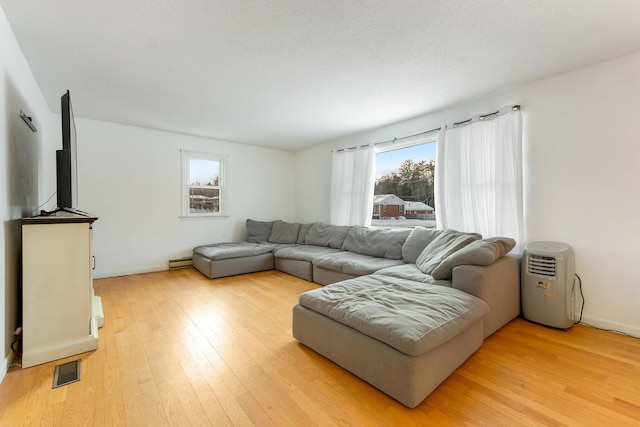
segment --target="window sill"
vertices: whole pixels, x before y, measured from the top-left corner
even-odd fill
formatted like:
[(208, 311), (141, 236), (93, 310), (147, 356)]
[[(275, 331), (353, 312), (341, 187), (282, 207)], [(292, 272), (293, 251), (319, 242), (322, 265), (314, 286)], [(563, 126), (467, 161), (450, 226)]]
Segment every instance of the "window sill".
[(181, 215), (178, 217), (182, 220), (190, 221), (195, 220), (221, 220), (228, 219), (230, 215), (222, 214), (220, 215)]

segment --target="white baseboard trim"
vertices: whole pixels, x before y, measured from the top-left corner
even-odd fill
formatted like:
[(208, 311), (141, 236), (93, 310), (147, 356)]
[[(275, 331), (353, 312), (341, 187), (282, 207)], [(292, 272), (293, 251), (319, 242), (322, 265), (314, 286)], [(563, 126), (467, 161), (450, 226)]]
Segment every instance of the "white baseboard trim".
[(10, 350), (9, 352), (4, 358), (0, 366), (0, 383), (2, 383), (8, 371), (9, 367), (13, 360), (14, 355), (12, 351)]
[(98, 279), (114, 277), (148, 273), (170, 270), (167, 264), (162, 265), (151, 266), (132, 269), (117, 270), (109, 271), (103, 271), (94, 273), (94, 279)]
[(614, 322), (608, 320), (590, 316), (583, 316), (583, 317), (580, 323), (589, 326), (610, 331), (623, 333), (640, 339), (640, 327), (634, 325), (630, 325)]

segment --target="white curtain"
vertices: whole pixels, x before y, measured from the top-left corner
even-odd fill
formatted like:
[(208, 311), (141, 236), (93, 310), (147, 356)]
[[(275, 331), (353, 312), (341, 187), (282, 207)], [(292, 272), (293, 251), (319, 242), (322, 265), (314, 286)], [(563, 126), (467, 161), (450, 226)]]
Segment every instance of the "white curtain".
[(437, 227), (441, 229), (449, 228), (461, 231), (478, 232), (485, 237), (511, 237), (517, 241), (515, 252), (521, 252), (524, 236), (522, 169), (522, 121), (521, 112), (506, 108), (496, 118), (479, 121), (476, 117), (467, 125), (456, 127), (451, 126), (443, 127), (438, 137), (436, 157), (435, 192)]
[(332, 156), (332, 172), (330, 206), (330, 223), (337, 225), (360, 225), (367, 226), (371, 224), (373, 197), (375, 178), (375, 162), (374, 149), (372, 145), (368, 145), (350, 149), (334, 150)]

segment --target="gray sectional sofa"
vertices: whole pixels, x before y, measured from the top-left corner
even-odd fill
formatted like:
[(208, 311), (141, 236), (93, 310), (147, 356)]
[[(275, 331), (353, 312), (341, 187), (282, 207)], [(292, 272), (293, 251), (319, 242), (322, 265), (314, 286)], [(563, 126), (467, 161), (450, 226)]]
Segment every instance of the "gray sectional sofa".
[(319, 223), (298, 224), (281, 221), (264, 222), (248, 219), (246, 241), (199, 246), (193, 250), (194, 267), (210, 278), (275, 269), (325, 286), (300, 295), (298, 304), (293, 307), (293, 335), (297, 340), (368, 382), (408, 407), (415, 407), (470, 356), (475, 352), (486, 337), (520, 314), (519, 258), (508, 254), (515, 244), (511, 238), (482, 239), (480, 235), (449, 230), (434, 230), (418, 227), (411, 229), (373, 229), (357, 226), (338, 226)]

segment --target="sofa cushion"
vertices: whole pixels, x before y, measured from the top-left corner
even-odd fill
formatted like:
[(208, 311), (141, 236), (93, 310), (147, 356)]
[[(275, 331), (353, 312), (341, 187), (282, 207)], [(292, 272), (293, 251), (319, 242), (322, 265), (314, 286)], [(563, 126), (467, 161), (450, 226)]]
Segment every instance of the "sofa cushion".
[(345, 238), (352, 226), (345, 226), (329, 225), (317, 222), (312, 224), (305, 238), (305, 244), (310, 245), (323, 246), (337, 249), (341, 249)]
[(310, 223), (306, 224), (301, 224), (296, 244), (304, 244), (306, 236), (307, 236), (308, 232), (313, 224), (314, 223)]
[(403, 264), (382, 269), (375, 272), (376, 275), (381, 275), (407, 279), (410, 280), (425, 283), (448, 287), (452, 287), (452, 280), (437, 280), (431, 275), (426, 274), (420, 271), (416, 265), (412, 263), (407, 264)]
[(194, 248), (194, 253), (202, 256), (211, 260), (217, 260), (237, 258), (259, 255), (271, 252), (276, 248), (276, 245), (268, 244), (260, 244), (243, 241), (239, 242), (205, 245)]
[(420, 226), (416, 226), (411, 232), (402, 246), (402, 259), (408, 263), (415, 263), (417, 259), (428, 244), (432, 242), (443, 230), (429, 229)]
[(310, 263), (317, 257), (326, 254), (341, 252), (337, 249), (334, 249), (322, 246), (308, 245), (299, 245), (297, 246), (292, 246), (274, 250), (274, 256), (277, 258), (282, 258), (306, 261)]
[(384, 258), (374, 257), (347, 251), (342, 251), (333, 253), (321, 255), (313, 259), (313, 263), (314, 267), (319, 267), (334, 271), (357, 276), (371, 274), (381, 269), (396, 265), (403, 264), (403, 261)]
[(396, 349), (410, 356), (418, 356), (447, 341), (484, 317), (489, 311), (488, 305), (478, 298), (459, 290), (381, 275), (369, 275), (336, 283), (317, 289), (303, 293), (299, 297), (300, 305), (355, 329)]
[(293, 244), (297, 243), (299, 233), (301, 224), (297, 223), (290, 223), (279, 220), (274, 221), (268, 238), (268, 242), (270, 243)]
[(424, 274), (431, 274), (434, 269), (446, 258), (450, 255), (476, 240), (476, 236), (448, 229), (439, 234), (422, 252), (416, 261), (417, 266)]
[(263, 243), (267, 242), (270, 234), (273, 223), (273, 221), (266, 222), (258, 221), (251, 219), (247, 219), (246, 221), (247, 241), (253, 243)]
[(348, 251), (371, 256), (398, 260), (402, 258), (402, 247), (407, 237), (411, 233), (411, 229), (373, 229), (361, 226), (353, 226), (346, 236), (343, 244), (342, 249)]
[(477, 265), (484, 266), (489, 265), (508, 253), (514, 248), (516, 243), (514, 239), (497, 237), (483, 240), (477, 240), (471, 243), (446, 257), (431, 273), (434, 278), (439, 279), (451, 279), (454, 267), (461, 265)]

